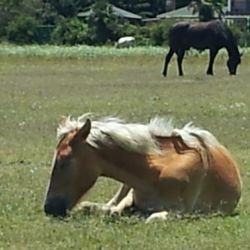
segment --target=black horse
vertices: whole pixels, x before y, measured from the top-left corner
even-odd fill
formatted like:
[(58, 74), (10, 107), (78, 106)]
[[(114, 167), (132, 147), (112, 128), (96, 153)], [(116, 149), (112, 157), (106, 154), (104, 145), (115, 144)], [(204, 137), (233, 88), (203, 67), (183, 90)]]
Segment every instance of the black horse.
[(170, 28), (169, 35), (169, 45), (170, 49), (166, 56), (164, 65), (163, 74), (165, 77), (167, 74), (167, 68), (170, 61), (175, 52), (177, 56), (178, 67), (180, 76), (183, 76), (182, 63), (184, 57), (185, 51), (191, 48), (191, 47), (201, 51), (206, 49), (210, 49), (210, 56), (208, 68), (206, 73), (209, 75), (213, 75), (213, 66), (215, 58), (218, 52), (222, 48), (226, 48), (229, 58), (227, 62), (227, 66), (230, 74), (232, 75), (236, 75), (237, 67), (241, 61), (241, 56), (238, 49), (236, 41), (231, 31), (222, 21), (218, 20), (211, 20), (213, 21), (192, 23), (184, 22), (180, 22), (175, 24)]

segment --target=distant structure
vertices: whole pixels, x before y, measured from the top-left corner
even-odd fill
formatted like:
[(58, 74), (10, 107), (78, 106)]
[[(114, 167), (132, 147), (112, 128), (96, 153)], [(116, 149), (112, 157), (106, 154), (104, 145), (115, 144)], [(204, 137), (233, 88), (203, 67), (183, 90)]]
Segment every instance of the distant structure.
[[(138, 22), (142, 20), (142, 17), (139, 15), (133, 13), (126, 10), (122, 9), (110, 4), (111, 9), (114, 15), (120, 18), (126, 19), (130, 21), (131, 22)], [(80, 12), (76, 15), (80, 18), (88, 18), (93, 12), (93, 11), (90, 7), (88, 10), (83, 12)]]
[(228, 0), (228, 12), (232, 15), (250, 15), (250, 0)]
[(119, 38), (116, 44), (116, 47), (119, 48), (127, 48), (131, 47), (135, 45), (135, 37), (131, 36), (127, 36)]
[(198, 14), (197, 12), (195, 13), (187, 6), (184, 7), (172, 10), (167, 11), (167, 12), (162, 13), (158, 15), (157, 16), (158, 19), (166, 19), (170, 18), (175, 19), (186, 19), (184, 20), (193, 19), (198, 19)]

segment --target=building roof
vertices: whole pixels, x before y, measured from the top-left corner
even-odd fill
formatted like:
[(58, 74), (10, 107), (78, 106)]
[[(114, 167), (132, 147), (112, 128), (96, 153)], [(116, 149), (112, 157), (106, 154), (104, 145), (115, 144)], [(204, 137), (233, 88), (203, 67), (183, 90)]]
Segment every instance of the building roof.
[[(112, 10), (114, 14), (115, 15), (121, 17), (127, 18), (130, 19), (134, 19), (141, 20), (142, 18), (142, 17), (138, 15), (133, 13), (117, 7), (113, 5), (111, 5)], [(90, 9), (84, 12), (80, 12), (76, 15), (79, 17), (80, 17), (84, 18), (89, 16), (94, 12), (92, 11), (94, 10)]]
[(93, 12), (90, 8), (89, 10), (82, 12), (80, 12), (76, 15), (79, 17), (84, 18), (90, 16)]
[[(163, 19), (166, 18), (193, 18), (195, 19), (199, 17), (199, 16), (198, 12), (194, 13), (193, 12), (192, 8), (190, 8), (187, 6), (180, 8), (170, 11), (157, 15), (157, 18)], [(224, 7), (223, 10), (224, 13), (228, 12), (227, 11), (227, 7)], [(216, 12), (215, 14), (215, 18), (217, 16)]]
[(178, 17), (185, 18), (198, 18), (198, 13), (193, 13), (192, 9), (187, 7), (188, 6), (180, 8), (170, 11), (157, 15), (157, 18), (163, 19), (166, 18), (180, 18)]

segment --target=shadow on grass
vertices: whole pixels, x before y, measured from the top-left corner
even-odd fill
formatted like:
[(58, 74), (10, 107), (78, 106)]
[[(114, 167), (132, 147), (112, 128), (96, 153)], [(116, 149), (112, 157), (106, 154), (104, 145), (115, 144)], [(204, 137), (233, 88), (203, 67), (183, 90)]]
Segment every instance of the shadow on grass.
[[(112, 215), (107, 212), (100, 211), (92, 209), (74, 211), (68, 216), (67, 221), (72, 220), (70, 219), (76, 220), (83, 219), (91, 219), (97, 217), (107, 224), (125, 223), (132, 224), (139, 223), (145, 221), (150, 216), (151, 212), (146, 212), (138, 209), (134, 207), (127, 209), (120, 215), (116, 214), (112, 214)], [(192, 214), (186, 214), (178, 213), (173, 211), (169, 211), (168, 218), (166, 221), (184, 220), (188, 222), (203, 220), (208, 220), (216, 218), (220, 218), (224, 219), (228, 218), (237, 217), (241, 214), (237, 211), (229, 215), (218, 212), (215, 212), (207, 214), (196, 212)]]

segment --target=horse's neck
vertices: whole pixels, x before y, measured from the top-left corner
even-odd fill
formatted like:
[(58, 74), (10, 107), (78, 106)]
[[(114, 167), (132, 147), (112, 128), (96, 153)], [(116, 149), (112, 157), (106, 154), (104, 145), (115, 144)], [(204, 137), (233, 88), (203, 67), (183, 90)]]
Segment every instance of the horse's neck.
[(178, 137), (177, 139), (159, 137), (155, 139), (157, 139), (163, 150), (166, 150), (167, 154), (165, 153), (162, 155), (145, 155), (132, 152), (129, 152), (118, 147), (107, 148), (103, 147), (99, 149), (96, 149), (96, 152), (102, 160), (102, 175), (119, 181), (133, 187), (143, 189), (152, 187), (156, 180), (158, 180), (161, 169), (163, 165), (154, 164), (164, 156), (166, 160), (167, 155), (174, 153), (180, 153), (177, 151), (185, 151), (187, 148)]
[(112, 148), (106, 148), (104, 147), (100, 149), (97, 149), (97, 154), (101, 157), (102, 161), (101, 167), (102, 175), (116, 180), (126, 184), (133, 187), (141, 188), (147, 186), (147, 183), (150, 182), (151, 171), (148, 165), (146, 157), (147, 156), (136, 153), (126, 151), (116, 147)]
[(232, 39), (228, 39), (230, 40), (226, 46), (226, 49), (230, 58), (233, 57), (239, 57), (240, 55), (237, 44), (236, 43), (233, 38)]
[(228, 46), (226, 47), (229, 57), (229, 58), (238, 57), (240, 56), (239, 50), (238, 50), (237, 46)]

